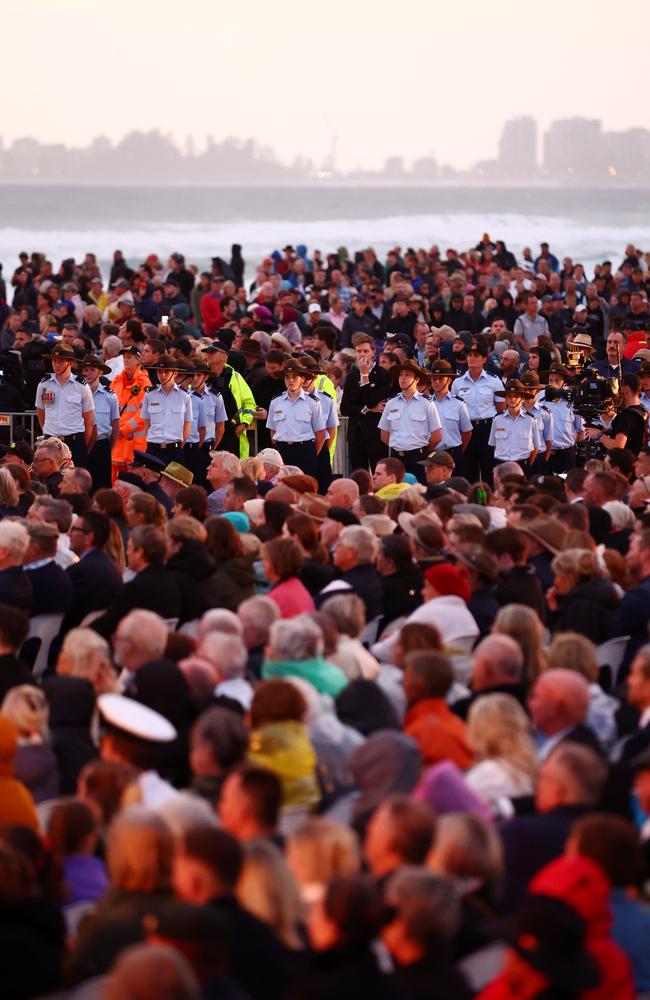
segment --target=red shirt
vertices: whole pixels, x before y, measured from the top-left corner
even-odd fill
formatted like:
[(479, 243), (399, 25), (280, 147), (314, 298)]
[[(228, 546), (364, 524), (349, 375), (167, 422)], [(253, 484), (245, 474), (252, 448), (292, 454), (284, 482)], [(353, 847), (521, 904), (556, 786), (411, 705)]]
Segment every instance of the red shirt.
[(277, 604), (282, 618), (291, 618), (303, 613), (315, 611), (315, 607), (312, 597), (298, 578), (294, 577), (275, 585), (267, 595)]

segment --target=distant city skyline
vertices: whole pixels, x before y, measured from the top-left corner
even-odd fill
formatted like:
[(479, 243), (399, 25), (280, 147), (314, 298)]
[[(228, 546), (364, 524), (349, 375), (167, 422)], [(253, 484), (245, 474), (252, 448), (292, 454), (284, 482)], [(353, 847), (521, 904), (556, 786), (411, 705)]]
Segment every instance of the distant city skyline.
[(377, 180), (418, 183), (432, 183), (453, 181), (539, 183), (614, 183), (650, 185), (650, 130), (638, 127), (618, 132), (604, 130), (601, 120), (578, 117), (553, 121), (542, 135), (534, 117), (522, 116), (504, 122), (495, 159), (479, 159), (467, 170), (457, 171), (446, 159), (444, 146), (435, 155), (419, 156), (409, 162), (402, 155), (390, 155), (375, 170), (338, 170), (334, 146), (320, 162), (306, 155), (297, 155), (292, 162), (281, 161), (274, 149), (243, 138), (228, 137), (219, 142), (211, 135), (200, 145), (190, 137), (180, 147), (170, 134), (155, 130), (130, 132), (114, 145), (106, 136), (96, 136), (87, 146), (75, 147), (59, 143), (43, 143), (26, 136), (6, 145), (0, 136), (0, 181), (61, 181), (134, 183), (278, 183), (357, 180), (361, 182)]
[(283, 164), (301, 155), (344, 172), (380, 168), (389, 157), (399, 155), (407, 162), (432, 157), (456, 170), (467, 170), (479, 159), (497, 159), (502, 122), (530, 114), (543, 135), (552, 122), (575, 117), (601, 120), (605, 132), (650, 126), (650, 111), (633, 72), (645, 64), (650, 15), (648, 0), (627, 0), (620, 16), (605, 0), (547, 0), (543, 10), (519, 0), (467, 1), (461, 6), (416, 0), (399, 8), (385, 0), (329, 0), (325, 7), (288, 0), (276, 8), (265, 0), (244, 0), (228, 5), (210, 0), (143, 0), (138, 6), (127, 0), (96, 6), (84, 0), (33, 0), (29, 4), (13, 5), (2, 20), (3, 55), (0, 61), (0, 87), (4, 98), (1, 128), (6, 143), (29, 134), (40, 142), (82, 147), (101, 134), (114, 144), (134, 130), (168, 132), (182, 149), (189, 134), (200, 146), (206, 137), (249, 136), (261, 147), (271, 147)]

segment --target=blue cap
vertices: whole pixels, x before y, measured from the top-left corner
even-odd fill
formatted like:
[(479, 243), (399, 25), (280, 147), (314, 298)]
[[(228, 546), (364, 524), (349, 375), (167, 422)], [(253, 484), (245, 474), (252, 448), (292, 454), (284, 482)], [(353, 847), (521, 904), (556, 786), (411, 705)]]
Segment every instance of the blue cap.
[(248, 517), (245, 513), (236, 511), (237, 512), (227, 512), (222, 515), (224, 519), (227, 519), (234, 526), (238, 533), (245, 533), (249, 531), (250, 526), (250, 522)]

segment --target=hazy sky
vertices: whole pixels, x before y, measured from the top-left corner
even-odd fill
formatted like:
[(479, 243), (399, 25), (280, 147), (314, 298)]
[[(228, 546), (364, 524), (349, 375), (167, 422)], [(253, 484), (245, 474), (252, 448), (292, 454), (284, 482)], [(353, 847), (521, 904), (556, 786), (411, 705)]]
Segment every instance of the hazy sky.
[(495, 154), (503, 121), (530, 112), (544, 129), (553, 118), (581, 115), (601, 118), (606, 128), (650, 127), (650, 113), (642, 91), (650, 17), (650, 0), (628, 0), (618, 8), (608, 0), (548, 0), (543, 4), (511, 0), (410, 0), (401, 4), (384, 0), (284, 0), (280, 6), (263, 0), (158, 0), (115, 0), (94, 4), (88, 0), (33, 0), (4, 15), (0, 75), (3, 111), (0, 126), (5, 143), (28, 133), (43, 141), (85, 144), (98, 133), (117, 140), (132, 128), (161, 128), (183, 142), (190, 133), (200, 146), (206, 135), (251, 137), (272, 146), (284, 160), (303, 153), (320, 163), (337, 136), (337, 167), (378, 166), (390, 154), (410, 159), (428, 154), (460, 168)]

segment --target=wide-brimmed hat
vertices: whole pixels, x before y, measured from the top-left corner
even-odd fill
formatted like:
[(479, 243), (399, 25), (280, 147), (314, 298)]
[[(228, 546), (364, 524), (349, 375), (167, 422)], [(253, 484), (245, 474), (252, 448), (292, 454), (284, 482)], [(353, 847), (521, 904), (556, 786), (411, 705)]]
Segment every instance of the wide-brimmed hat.
[(509, 395), (517, 395), (523, 398), (532, 398), (534, 393), (527, 388), (519, 379), (508, 379), (504, 389), (495, 391), (495, 396), (504, 397), (504, 398)]
[(458, 373), (454, 371), (454, 370), (449, 362), (443, 359), (440, 359), (433, 362), (427, 370), (431, 376), (444, 376), (445, 378), (454, 379), (458, 377)]
[(246, 356), (262, 358), (262, 351), (261, 344), (256, 340), (248, 339), (247, 338), (239, 349), (241, 353)]
[(456, 559), (485, 579), (490, 582), (494, 582), (497, 580), (499, 573), (497, 561), (495, 557), (481, 545), (470, 545), (457, 552)]
[(80, 362), (79, 361), (72, 347), (65, 343), (60, 343), (55, 345), (49, 354), (42, 355), (45, 359), (52, 360), (56, 358), (70, 361), (76, 365)]
[(329, 508), (328, 502), (322, 498), (309, 493), (306, 493), (301, 495), (294, 507), (294, 511), (305, 514), (316, 521), (322, 522), (326, 519)]
[(539, 375), (536, 371), (527, 371), (521, 375), (521, 382), (528, 390), (537, 392), (547, 387), (541, 381)]
[(397, 366), (396, 370), (399, 376), (402, 372), (407, 372), (413, 375), (418, 381), (429, 378), (429, 373), (424, 371), (415, 361), (409, 359)]
[(392, 535), (396, 529), (397, 525), (395, 521), (386, 514), (371, 514), (361, 517), (361, 524), (373, 531), (377, 538), (382, 538)]
[(207, 364), (203, 359), (194, 357), (187, 361), (188, 370), (194, 375), (201, 374), (210, 374), (211, 370)]
[(202, 353), (223, 353), (227, 355), (229, 354), (230, 348), (222, 342), (218, 341), (214, 341), (201, 349)]
[(172, 480), (183, 487), (187, 487), (192, 485), (194, 478), (194, 474), (180, 463), (175, 462), (171, 462), (162, 470), (161, 475)]
[(575, 335), (574, 339), (567, 344), (567, 349), (578, 348), (583, 352), (590, 354), (595, 353), (595, 349), (592, 344), (592, 339), (590, 335), (586, 333), (580, 332)]
[(474, 503), (460, 503), (453, 507), (453, 514), (470, 514), (476, 516), (484, 530), (488, 530), (491, 524), (491, 520), (488, 508)]
[(102, 360), (91, 354), (88, 354), (78, 361), (78, 367), (94, 367), (100, 370), (103, 374), (107, 374), (111, 373), (111, 369), (108, 365), (104, 364)]
[(154, 454), (136, 449), (133, 454), (133, 458), (132, 465), (138, 467), (143, 467), (148, 469), (153, 472), (162, 473), (165, 467), (164, 461), (159, 458)]
[(159, 359), (158, 364), (149, 367), (155, 370), (163, 371), (182, 372), (186, 371), (186, 367), (184, 362), (179, 361), (170, 354), (163, 354)]
[(567, 529), (561, 522), (549, 517), (538, 517), (528, 521), (521, 521), (518, 526), (520, 530), (528, 534), (547, 550), (556, 555), (564, 549), (566, 541)]
[(296, 360), (307, 369), (311, 375), (315, 376), (325, 374), (318, 362), (308, 353), (301, 353), (293, 360)]
[(313, 373), (303, 366), (301, 362), (295, 359), (293, 359), (286, 361), (281, 372), (285, 376), (288, 374), (297, 374), (303, 376), (309, 376)]
[(423, 510), (414, 514), (407, 511), (402, 511), (398, 516), (397, 520), (402, 531), (409, 537), (414, 538), (418, 528), (424, 525), (431, 525), (440, 530), (441, 524), (440, 519), (436, 513), (432, 511)]
[(548, 370), (540, 373), (540, 378), (544, 378), (548, 381), (549, 376), (552, 374), (559, 374), (564, 380), (568, 380), (572, 376), (568, 368), (560, 362), (553, 362)]

